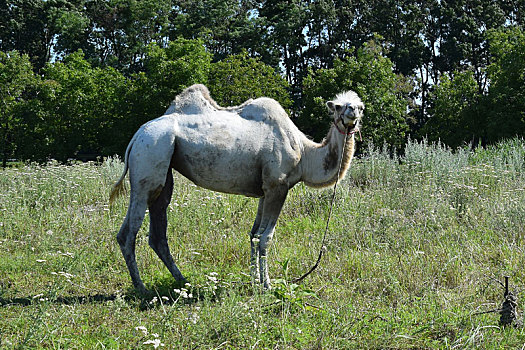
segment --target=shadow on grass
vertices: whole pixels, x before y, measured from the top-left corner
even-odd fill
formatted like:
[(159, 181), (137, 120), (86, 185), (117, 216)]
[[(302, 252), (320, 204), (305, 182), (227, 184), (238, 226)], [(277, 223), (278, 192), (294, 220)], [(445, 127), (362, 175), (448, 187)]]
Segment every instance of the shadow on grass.
[(44, 302), (56, 304), (71, 305), (89, 304), (104, 303), (121, 299), (128, 303), (141, 305), (146, 304), (155, 297), (169, 296), (171, 291), (172, 295), (174, 289), (183, 287), (181, 283), (174, 282), (169, 285), (164, 282), (150, 286), (150, 291), (146, 294), (139, 293), (131, 287), (123, 293), (107, 294), (79, 295), (60, 296), (55, 292), (48, 292), (32, 296), (8, 298), (4, 298), (0, 291), (0, 307), (15, 306), (29, 306)]
[(209, 285), (203, 287), (187, 285), (183, 282), (177, 281), (170, 279), (160, 279), (151, 284), (147, 285), (149, 292), (146, 294), (139, 293), (131, 287), (124, 294), (105, 294), (83, 295), (60, 296), (53, 293), (45, 293), (33, 296), (9, 298), (5, 298), (0, 295), (0, 307), (15, 306), (31, 306), (43, 302), (55, 304), (72, 305), (91, 304), (104, 303), (121, 299), (130, 304), (135, 304), (140, 310), (149, 309), (156, 306), (154, 300), (162, 300), (162, 303), (168, 305), (177, 303), (183, 305), (190, 305), (205, 300), (215, 302), (220, 299), (221, 295), (230, 288), (218, 285), (213, 288)]
[(94, 294), (96, 295), (80, 296), (69, 296), (61, 297), (61, 296), (50, 299), (50, 298), (43, 295), (39, 296), (33, 296), (17, 298), (0, 298), (0, 305), (1, 307), (17, 305), (20, 306), (29, 306), (42, 301), (40, 299), (44, 299), (53, 303), (59, 304), (70, 305), (79, 304), (100, 303), (115, 300), (118, 296), (114, 295)]

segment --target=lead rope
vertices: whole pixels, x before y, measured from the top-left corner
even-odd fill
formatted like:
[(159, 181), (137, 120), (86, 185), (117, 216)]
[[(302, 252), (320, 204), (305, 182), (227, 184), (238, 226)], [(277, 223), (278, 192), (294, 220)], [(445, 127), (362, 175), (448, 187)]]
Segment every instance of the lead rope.
[(318, 257), (316, 262), (310, 269), (310, 270), (300, 277), (296, 278), (297, 279), (292, 280), (292, 283), (299, 283), (313, 272), (319, 265), (321, 261), (323, 255), (326, 249), (325, 243), (330, 221), (332, 214), (334, 202), (335, 202), (336, 192), (342, 166), (342, 161), (344, 154), (345, 149), (347, 140), (349, 134), (349, 126), (346, 132), (340, 159), (339, 164), (337, 176), (336, 180), (334, 184), (332, 196), (327, 220)]

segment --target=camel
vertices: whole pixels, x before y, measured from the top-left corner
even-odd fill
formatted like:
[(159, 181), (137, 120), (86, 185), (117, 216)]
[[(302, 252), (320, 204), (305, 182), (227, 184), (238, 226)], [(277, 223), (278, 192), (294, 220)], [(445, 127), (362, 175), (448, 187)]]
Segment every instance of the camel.
[(268, 271), (267, 255), (277, 221), (289, 190), (300, 181), (309, 186), (317, 188), (329, 186), (344, 177), (353, 157), (355, 149), (355, 132), (359, 131), (364, 105), (356, 93), (349, 91), (338, 94), (334, 100), (325, 103), (333, 117), (333, 124), (322, 144), (312, 141), (298, 129), (278, 102), (265, 97), (247, 101), (240, 106), (220, 107), (210, 96), (208, 89), (203, 85), (193, 85), (177, 96), (164, 115), (142, 125), (132, 138), (125, 152), (124, 171), (112, 189), (110, 196), (110, 202), (124, 192), (124, 179), (129, 169), (130, 199), (127, 214), (117, 235), (117, 239), (129, 271), (134, 288), (141, 293), (147, 293), (138, 271), (135, 254), (135, 240), (148, 208), (150, 217), (149, 244), (177, 281), (186, 281), (173, 259), (166, 239), (167, 221), (166, 210), (170, 202), (173, 189), (172, 168), (199, 186), (215, 191), (259, 198), (258, 208), (254, 223), (249, 234), (251, 245), (250, 271), (253, 280), (264, 289), (271, 289)]

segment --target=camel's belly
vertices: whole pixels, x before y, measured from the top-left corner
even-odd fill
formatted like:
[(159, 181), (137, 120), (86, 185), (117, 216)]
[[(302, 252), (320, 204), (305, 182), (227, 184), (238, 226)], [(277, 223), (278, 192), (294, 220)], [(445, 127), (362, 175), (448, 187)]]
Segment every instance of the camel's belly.
[(260, 197), (264, 195), (262, 188), (262, 170), (257, 157), (251, 153), (242, 150), (243, 145), (235, 145), (238, 147), (231, 147), (227, 149), (221, 148), (202, 142), (195, 144), (190, 144), (184, 141), (176, 142), (175, 151), (172, 160), (172, 167), (197, 185), (214, 191), (237, 194), (255, 197)]

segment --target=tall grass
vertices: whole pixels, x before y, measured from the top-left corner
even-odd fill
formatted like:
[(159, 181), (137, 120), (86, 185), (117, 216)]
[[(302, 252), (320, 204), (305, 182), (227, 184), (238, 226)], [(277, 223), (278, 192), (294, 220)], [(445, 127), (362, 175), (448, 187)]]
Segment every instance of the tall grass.
[(392, 155), (385, 149), (370, 147), (362, 158), (354, 161), (345, 180), (340, 184), (326, 245), (327, 251), (319, 268), (299, 287), (288, 281), (306, 271), (318, 255), (332, 191), (312, 190), (297, 184), (287, 199), (270, 253), (270, 276), (275, 279), (273, 292), (261, 294), (250, 285), (248, 232), (255, 216), (257, 200), (199, 189), (177, 174), (169, 213), (169, 245), (179, 266), (192, 285), (177, 285), (147, 243), (147, 224), (143, 225), (136, 242), (139, 268), (148, 287), (159, 292), (155, 298), (140, 298), (130, 289), (131, 283), (115, 237), (127, 208), (127, 199), (120, 199), (112, 209), (107, 204), (109, 189), (122, 170), (122, 162), (112, 158), (99, 165), (89, 163), (66, 166), (54, 163), (5, 169), (0, 174), (0, 348), (298, 348), (517, 348), (525, 342), (524, 329), (498, 327), (498, 313), (479, 313), (499, 308), (504, 293), (497, 281), (508, 275), (522, 307), (524, 277), (525, 193), (525, 140), (516, 138), (487, 148), (451, 150), (440, 144), (410, 141), (403, 155)]

